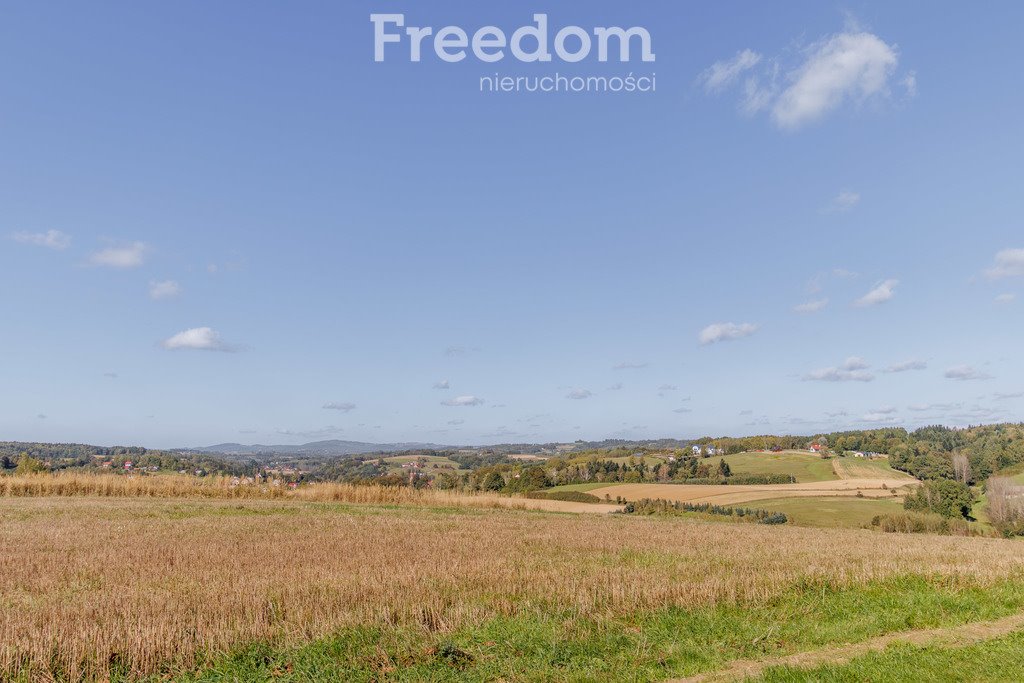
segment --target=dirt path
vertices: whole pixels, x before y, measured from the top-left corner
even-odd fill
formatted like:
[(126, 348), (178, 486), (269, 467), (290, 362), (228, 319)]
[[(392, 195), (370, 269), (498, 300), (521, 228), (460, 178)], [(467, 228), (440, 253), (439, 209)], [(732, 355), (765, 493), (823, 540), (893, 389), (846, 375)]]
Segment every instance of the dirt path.
[(893, 643), (904, 643), (922, 646), (962, 647), (1008, 634), (1024, 628), (1024, 612), (993, 621), (970, 623), (955, 627), (907, 631), (888, 634), (857, 643), (832, 647), (780, 657), (757, 660), (741, 660), (733, 662), (725, 669), (682, 679), (675, 679), (675, 683), (706, 683), (730, 681), (739, 681), (758, 676), (768, 667), (785, 665), (806, 668), (811, 668), (828, 664), (843, 664), (858, 656), (881, 651)]

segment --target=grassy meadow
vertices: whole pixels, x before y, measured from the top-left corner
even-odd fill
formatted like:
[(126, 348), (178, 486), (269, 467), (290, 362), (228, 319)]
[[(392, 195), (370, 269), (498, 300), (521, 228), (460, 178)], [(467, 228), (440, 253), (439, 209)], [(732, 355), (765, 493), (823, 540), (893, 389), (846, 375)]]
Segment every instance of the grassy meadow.
[(8, 477), (0, 482), (0, 680), (409, 680), (656, 680), (714, 671), (737, 659), (793, 653), (900, 631), (996, 618), (1024, 610), (1024, 544), (1001, 540), (703, 522), (699, 519), (566, 514), (495, 507), (487, 497), (335, 485), (291, 491), (242, 493), (222, 484), (164, 478)]
[[(764, 452), (745, 452), (721, 457), (728, 463), (734, 475), (750, 475), (771, 474), (790, 475), (796, 478), (797, 483), (828, 481), (839, 478), (833, 469), (831, 460), (824, 459), (815, 454), (796, 451), (783, 451), (778, 453)], [(719, 457), (715, 456), (711, 460), (716, 463)]]

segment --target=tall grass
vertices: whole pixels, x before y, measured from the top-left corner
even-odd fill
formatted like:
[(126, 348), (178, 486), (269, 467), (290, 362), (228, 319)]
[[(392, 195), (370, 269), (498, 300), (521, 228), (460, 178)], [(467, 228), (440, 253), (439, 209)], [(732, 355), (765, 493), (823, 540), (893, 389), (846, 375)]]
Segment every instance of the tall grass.
[(54, 475), (40, 474), (0, 477), (0, 497), (95, 496), (106, 497), (183, 499), (284, 500), (334, 502), (358, 504), (495, 507), (503, 498), (494, 494), (480, 494), (391, 486), (363, 486), (341, 483), (318, 483), (303, 485), (293, 489), (282, 483), (260, 482), (247, 483), (238, 477), (214, 476), (199, 478), (177, 475), (133, 476), (102, 474), (59, 473)]
[[(304, 642), (349, 626), (381, 627), (402, 626), (445, 632), (502, 616), (569, 614), (589, 618), (623, 618), (642, 610), (727, 604), (760, 605), (795, 588), (821, 583), (844, 588), (908, 574), (934, 576), (949, 584), (989, 585), (1024, 569), (1024, 545), (1005, 540), (889, 535), (868, 532), (702, 523), (672, 518), (583, 515), (538, 515), (491, 509), (430, 510), (425, 505), (452, 506), (453, 494), (331, 486), (246, 495), (219, 481), (185, 483), (171, 478), (55, 478), (48, 482), (27, 478), (6, 478), (0, 517), (0, 681), (20, 675), (37, 680), (97, 680), (119, 670), (131, 675), (158, 672), (169, 666), (193, 667), (203, 653), (216, 654), (257, 640), (281, 644)], [(394, 507), (324, 505), (331, 501), (399, 505)]]

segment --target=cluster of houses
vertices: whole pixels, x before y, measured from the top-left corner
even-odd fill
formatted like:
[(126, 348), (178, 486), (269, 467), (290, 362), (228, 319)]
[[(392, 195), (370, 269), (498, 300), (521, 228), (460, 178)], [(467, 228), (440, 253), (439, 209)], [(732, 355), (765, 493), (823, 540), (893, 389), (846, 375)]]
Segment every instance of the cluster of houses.
[(694, 456), (701, 456), (702, 454), (708, 456), (725, 455), (725, 449), (718, 448), (713, 444), (709, 444), (706, 446), (702, 446), (698, 444), (694, 444), (691, 449)]

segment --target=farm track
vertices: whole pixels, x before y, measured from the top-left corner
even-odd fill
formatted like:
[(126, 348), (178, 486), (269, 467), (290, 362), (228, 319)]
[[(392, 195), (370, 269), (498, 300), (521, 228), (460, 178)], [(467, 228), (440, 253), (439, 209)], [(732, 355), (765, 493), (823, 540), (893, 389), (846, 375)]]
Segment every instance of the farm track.
[(861, 642), (798, 653), (781, 657), (735, 661), (725, 669), (682, 679), (674, 679), (668, 683), (716, 683), (730, 681), (754, 680), (770, 667), (783, 666), (811, 668), (832, 664), (844, 664), (859, 656), (882, 651), (892, 644), (901, 643), (919, 646), (938, 646), (946, 648), (963, 647), (1009, 634), (1024, 628), (1024, 614), (1016, 614), (998, 620), (970, 623), (955, 627), (906, 631), (887, 634)]

